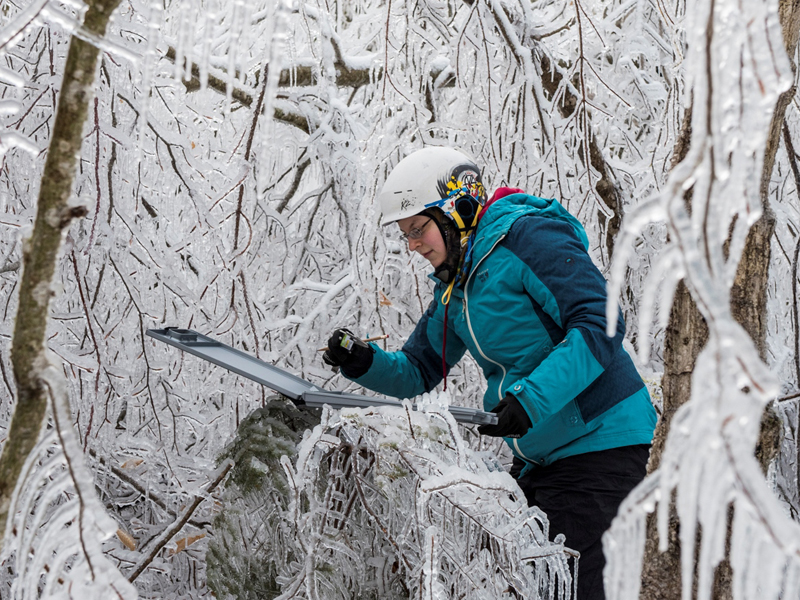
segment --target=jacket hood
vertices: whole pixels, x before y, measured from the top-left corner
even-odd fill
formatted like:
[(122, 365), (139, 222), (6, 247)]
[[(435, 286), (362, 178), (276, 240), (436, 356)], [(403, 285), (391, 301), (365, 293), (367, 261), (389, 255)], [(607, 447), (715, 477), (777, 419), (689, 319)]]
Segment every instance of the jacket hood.
[(476, 233), (474, 255), (476, 261), (490, 250), (500, 239), (506, 235), (516, 220), (522, 217), (532, 215), (564, 221), (570, 225), (587, 250), (589, 246), (588, 238), (583, 227), (577, 219), (571, 214), (555, 199), (545, 199), (522, 193), (515, 193), (497, 199), (488, 207), (479, 224)]

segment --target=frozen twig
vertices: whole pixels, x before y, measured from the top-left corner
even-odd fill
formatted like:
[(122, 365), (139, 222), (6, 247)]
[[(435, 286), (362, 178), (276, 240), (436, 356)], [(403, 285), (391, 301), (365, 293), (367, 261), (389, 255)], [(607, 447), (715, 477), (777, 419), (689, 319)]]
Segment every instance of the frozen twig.
[[(20, 285), (19, 304), (12, 347), (12, 361), (17, 384), (17, 403), (0, 461), (0, 527), (5, 528), (11, 494), (25, 459), (34, 447), (46, 408), (46, 395), (40, 378), (44, 363), (46, 329), (48, 321), (51, 291), (50, 287), (54, 277), (56, 260), (62, 245), (62, 232), (74, 218), (86, 215), (86, 208), (68, 206), (82, 139), (82, 128), (88, 114), (89, 102), (93, 95), (98, 48), (82, 39), (71, 39), (51, 143), (40, 187), (35, 224), (30, 242), (23, 256), (24, 268)], [(108, 21), (119, 0), (94, 0), (89, 2), (84, 21), (84, 29), (99, 37), (104, 37)]]
[[(127, 473), (122, 469), (114, 465), (110, 465), (107, 459), (98, 455), (94, 449), (89, 448), (88, 452), (91, 457), (96, 459), (101, 464), (108, 467), (115, 477), (138, 492), (143, 497), (153, 501), (158, 506), (163, 510), (174, 517), (179, 517), (178, 513), (168, 505), (166, 501), (154, 490), (145, 488), (138, 480)], [(199, 529), (205, 528), (209, 523), (193, 520), (191, 520), (187, 523)]]
[[(262, 71), (261, 76), (263, 80), (262, 85), (255, 108), (252, 113), (252, 117), (245, 150), (244, 157), (245, 162), (250, 162), (252, 149), (259, 118), (261, 115), (269, 80), (269, 67), (267, 66)], [(240, 229), (240, 223), (242, 216), (242, 210), (245, 188), (244, 181), (239, 187), (236, 212), (235, 229), (233, 241), (233, 249), (236, 250), (238, 246)]]
[(233, 462), (229, 460), (220, 466), (213, 481), (209, 483), (203, 493), (196, 495), (193, 501), (184, 511), (182, 515), (155, 540), (151, 543), (151, 547), (148, 554), (134, 567), (128, 578), (131, 583), (137, 579), (141, 574), (152, 562), (158, 554), (164, 547), (189, 521), (195, 511), (203, 501), (209, 498), (209, 496), (224, 479), (233, 466)]
[(100, 373), (104, 368), (100, 354), (100, 348), (96, 338), (92, 324), (92, 315), (90, 314), (84, 293), (76, 258), (74, 251), (71, 251), (70, 257), (73, 267), (73, 273), (75, 277), (75, 282), (79, 292), (79, 295), (86, 320), (86, 325), (92, 341), (94, 353), (97, 360), (98, 369), (95, 378), (95, 383), (94, 390), (96, 396), (98, 394), (99, 388)]
[(11, 272), (15, 272), (19, 270), (20, 266), (20, 261), (16, 261), (8, 260), (0, 269), (0, 274), (3, 274)]
[(283, 213), (290, 202), (298, 190), (303, 176), (307, 168), (310, 166), (311, 162), (310, 158), (307, 158), (296, 166), (295, 175), (290, 185), (285, 194), (284, 194), (275, 210), (279, 214)]
[(129, 297), (137, 311), (139, 324), (140, 337), (140, 341), (142, 349), (142, 356), (145, 362), (146, 368), (143, 377), (148, 394), (148, 398), (158, 427), (158, 433), (159, 439), (162, 439), (161, 431), (162, 427), (155, 403), (150, 381), (150, 373), (151, 369), (145, 346), (144, 316), (135, 298), (122, 273), (116, 264), (114, 260), (109, 257), (109, 261), (119, 277)]

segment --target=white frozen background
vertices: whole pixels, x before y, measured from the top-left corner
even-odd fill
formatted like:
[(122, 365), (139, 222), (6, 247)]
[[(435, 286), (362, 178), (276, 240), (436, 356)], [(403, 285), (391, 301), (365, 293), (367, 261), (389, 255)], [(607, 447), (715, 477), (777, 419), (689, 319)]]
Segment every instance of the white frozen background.
[[(629, 341), (640, 356), (642, 373), (657, 392), (665, 321), (676, 280), (685, 276), (711, 324), (711, 341), (699, 361), (694, 399), (677, 421), (660, 471), (636, 492), (609, 540), (611, 598), (636, 598), (643, 518), (677, 487), (686, 540), (694, 540), (693, 523), (703, 526), (700, 584), (703, 591), (724, 539), (726, 503), (737, 505), (734, 540), (747, 539), (745, 551), (733, 556), (737, 598), (797, 596), (800, 539), (797, 447), (799, 382), (797, 321), (798, 175), (786, 143), (800, 144), (797, 100), (789, 108), (768, 195), (776, 217), (769, 292), (769, 365), (763, 366), (744, 333), (733, 324), (726, 302), (746, 230), (760, 212), (758, 185), (768, 124), (778, 94), (793, 83), (777, 20), (777, 1), (683, 0), (559, 0), (228, 2), (123, 0), (113, 19), (97, 69), (97, 101), (90, 110), (73, 200), (90, 211), (68, 231), (49, 331), (49, 346), (63, 365), (67, 388), (52, 380), (56, 406), (20, 494), (15, 534), (6, 543), (0, 597), (206, 598), (205, 558), (220, 473), (215, 460), (248, 413), (264, 404), (269, 391), (144, 337), (148, 327), (181, 326), (198, 330), (330, 388), (346, 389), (348, 382), (326, 370), (317, 351), (333, 327), (348, 326), (361, 335), (389, 334), (384, 347), (398, 349), (431, 298), (425, 262), (409, 254), (391, 229), (381, 230), (372, 200), (394, 163), (425, 144), (458, 146), (482, 163), (488, 189), (506, 184), (559, 200), (586, 225), (595, 262), (608, 276), (625, 313)], [(9, 422), (14, 394), (9, 355), (22, 244), (32, 221), (69, 35), (80, 35), (81, 1), (0, 1), (0, 376), (0, 429)], [(774, 399), (785, 420), (786, 442), (769, 486), (750, 459), (761, 408)], [(606, 224), (612, 209), (593, 191), (600, 175), (590, 164), (586, 140), (593, 135), (617, 187), (626, 233), (609, 243)], [(470, 407), (480, 403), (482, 383), (477, 365), (467, 357), (449, 379), (450, 401)], [(670, 173), (671, 152), (691, 95), (695, 106), (691, 154)], [(423, 592), (448, 597), (438, 583), (454, 579), (427, 556)], [(464, 428), (451, 438), (479, 456), (502, 449)], [(425, 484), (460, 485), (445, 477), (454, 455), (441, 450)], [(414, 514), (414, 497), (398, 491), (396, 510)], [(683, 210), (682, 190), (695, 185), (693, 214)], [(447, 539), (448, 529), (431, 520), (430, 541)], [(558, 68), (559, 80), (542, 75), (543, 57)], [(395, 436), (394, 415), (377, 416)], [(191, 64), (196, 66), (200, 90), (191, 84)], [(508, 491), (494, 491), (498, 511)], [(577, 101), (570, 111), (559, 107), (564, 98)], [(296, 597), (316, 597), (311, 585)], [(731, 231), (730, 256), (722, 248)]]

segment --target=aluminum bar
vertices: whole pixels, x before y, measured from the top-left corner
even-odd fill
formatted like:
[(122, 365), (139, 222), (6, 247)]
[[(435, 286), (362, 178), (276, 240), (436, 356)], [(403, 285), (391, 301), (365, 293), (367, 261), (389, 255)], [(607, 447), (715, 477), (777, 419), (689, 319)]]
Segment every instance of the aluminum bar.
[(172, 328), (148, 329), (146, 333), (153, 338), (195, 355), (201, 358), (259, 383), (288, 397), (294, 401), (300, 400), (306, 391), (319, 389), (312, 384), (283, 370), (236, 349), (191, 330)]
[[(147, 329), (147, 335), (157, 340), (175, 347), (257, 382), (288, 397), (296, 403), (320, 407), (326, 404), (334, 408), (356, 407), (363, 408), (378, 406), (403, 407), (401, 402), (383, 397), (371, 397), (354, 394), (322, 390), (313, 384), (284, 370), (192, 330), (175, 328)], [(449, 410), (457, 422), (468, 424), (496, 424), (497, 418), (496, 414), (466, 407), (450, 406)]]

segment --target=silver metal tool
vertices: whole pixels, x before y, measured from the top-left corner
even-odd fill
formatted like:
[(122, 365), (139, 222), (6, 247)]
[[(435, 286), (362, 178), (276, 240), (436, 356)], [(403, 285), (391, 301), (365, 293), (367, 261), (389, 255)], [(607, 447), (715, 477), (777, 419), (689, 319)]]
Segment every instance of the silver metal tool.
[[(383, 397), (371, 397), (355, 394), (323, 390), (311, 383), (284, 370), (192, 330), (168, 327), (163, 329), (147, 329), (147, 335), (159, 341), (171, 345), (254, 381), (286, 396), (298, 405), (303, 404), (313, 407), (328, 405), (334, 408), (387, 406), (402, 407), (401, 402)], [(497, 414), (467, 407), (449, 406), (449, 411), (457, 422), (468, 424), (497, 424)]]

